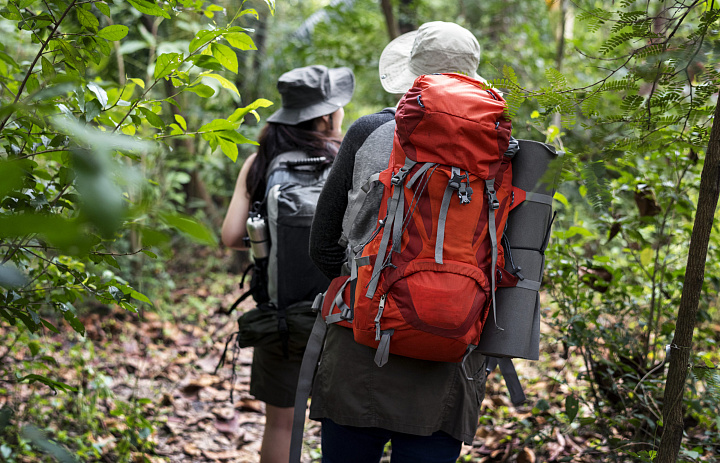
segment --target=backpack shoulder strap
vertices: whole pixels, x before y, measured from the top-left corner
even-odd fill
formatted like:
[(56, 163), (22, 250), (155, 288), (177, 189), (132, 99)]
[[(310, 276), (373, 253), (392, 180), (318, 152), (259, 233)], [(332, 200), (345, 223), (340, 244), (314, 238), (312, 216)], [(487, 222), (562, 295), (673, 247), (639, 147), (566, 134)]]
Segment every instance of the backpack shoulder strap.
[(300, 463), (305, 420), (308, 399), (311, 391), (315, 370), (321, 354), (327, 330), (327, 326), (322, 314), (322, 306), (323, 294), (319, 294), (316, 298), (313, 304), (313, 309), (317, 310), (317, 316), (304, 353), (300, 370), (296, 392), (294, 407), (294, 412), (290, 448), (289, 463)]

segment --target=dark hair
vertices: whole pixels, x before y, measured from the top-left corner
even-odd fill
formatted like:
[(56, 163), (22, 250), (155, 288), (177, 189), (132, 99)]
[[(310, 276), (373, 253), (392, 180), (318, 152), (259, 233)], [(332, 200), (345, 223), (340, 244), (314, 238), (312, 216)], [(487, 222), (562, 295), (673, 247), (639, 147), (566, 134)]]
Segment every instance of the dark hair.
[(258, 150), (254, 161), (249, 171), (246, 184), (251, 203), (262, 200), (265, 194), (267, 169), (271, 161), (280, 154), (290, 151), (303, 151), (310, 157), (320, 157), (335, 158), (341, 141), (324, 133), (315, 130), (315, 119), (292, 125), (273, 123), (267, 123), (260, 133)]

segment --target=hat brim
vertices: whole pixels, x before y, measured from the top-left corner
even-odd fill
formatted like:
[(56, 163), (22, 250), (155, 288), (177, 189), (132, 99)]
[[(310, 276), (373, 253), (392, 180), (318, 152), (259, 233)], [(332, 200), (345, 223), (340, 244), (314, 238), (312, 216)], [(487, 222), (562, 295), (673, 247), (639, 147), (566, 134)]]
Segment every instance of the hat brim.
[(355, 87), (355, 80), (352, 71), (346, 67), (328, 69), (330, 84), (330, 90), (328, 99), (322, 102), (317, 103), (301, 108), (281, 108), (265, 120), (269, 122), (294, 125), (326, 115), (331, 114), (343, 107), (351, 100)]
[[(418, 31), (416, 30), (404, 34), (391, 41), (385, 48), (381, 54), (378, 66), (381, 84), (387, 93), (396, 94), (404, 94), (413, 86), (414, 82), (418, 75), (410, 70), (410, 58), (415, 39)], [(485, 80), (475, 72), (470, 77), (485, 82)]]

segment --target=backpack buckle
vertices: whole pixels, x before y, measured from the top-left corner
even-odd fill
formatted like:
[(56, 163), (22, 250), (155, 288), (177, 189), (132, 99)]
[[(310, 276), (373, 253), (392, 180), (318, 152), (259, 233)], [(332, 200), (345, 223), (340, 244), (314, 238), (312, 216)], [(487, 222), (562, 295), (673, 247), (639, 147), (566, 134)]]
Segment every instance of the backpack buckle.
[(498, 209), (500, 206), (499, 200), (497, 198), (496, 192), (494, 188), (494, 179), (489, 179), (485, 181), (488, 197), (488, 202), (491, 209), (494, 210)]
[(469, 176), (467, 172), (461, 175), (458, 173), (453, 173), (453, 175), (450, 179), (448, 184), (450, 188), (452, 188), (458, 191), (458, 195), (461, 204), (466, 204), (470, 203), (473, 190), (469, 185)]

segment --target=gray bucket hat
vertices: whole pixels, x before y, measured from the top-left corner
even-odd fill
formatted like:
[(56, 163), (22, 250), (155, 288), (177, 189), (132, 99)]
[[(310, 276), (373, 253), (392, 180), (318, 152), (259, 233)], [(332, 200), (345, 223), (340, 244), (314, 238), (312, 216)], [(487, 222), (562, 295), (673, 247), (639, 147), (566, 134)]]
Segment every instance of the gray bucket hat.
[(411, 88), (415, 79), (421, 75), (448, 72), (460, 73), (485, 82), (476, 72), (479, 64), (481, 50), (477, 40), (471, 32), (455, 23), (438, 21), (422, 24), (418, 30), (409, 32), (398, 37), (388, 44), (382, 52), (379, 62), (379, 72), (382, 85), (387, 92), (401, 95)]
[(355, 86), (354, 76), (350, 68), (344, 67), (329, 69), (321, 64), (293, 69), (281, 75), (277, 83), (277, 87), (282, 99), (282, 108), (266, 119), (270, 122), (293, 125), (332, 113), (344, 106), (349, 102), (353, 94)]

